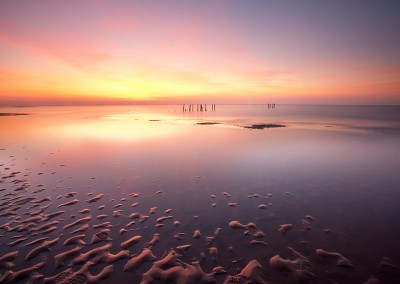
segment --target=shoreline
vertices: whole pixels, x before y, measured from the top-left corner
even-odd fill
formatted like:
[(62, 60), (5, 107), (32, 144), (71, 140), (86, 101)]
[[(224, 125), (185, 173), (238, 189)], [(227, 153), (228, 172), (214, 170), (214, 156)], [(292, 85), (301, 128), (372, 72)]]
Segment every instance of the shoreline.
[(30, 115), (29, 113), (0, 113), (0, 116), (19, 116)]

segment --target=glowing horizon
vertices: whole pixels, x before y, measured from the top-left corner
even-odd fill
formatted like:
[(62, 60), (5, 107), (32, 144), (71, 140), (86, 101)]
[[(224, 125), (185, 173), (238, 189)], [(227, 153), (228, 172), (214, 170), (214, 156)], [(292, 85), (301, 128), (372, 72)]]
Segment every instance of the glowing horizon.
[(194, 103), (199, 102), (222, 103), (331, 103), (400, 104), (400, 60), (398, 54), (400, 37), (396, 28), (400, 23), (397, 14), (399, 4), (394, 1), (349, 1), (345, 3), (313, 3), (302, 1), (290, 4), (286, 1), (200, 1), (115, 1), (99, 0), (54, 2), (49, 0), (33, 1), (18, 0), (0, 2), (0, 104), (58, 104), (95, 102), (144, 103)]

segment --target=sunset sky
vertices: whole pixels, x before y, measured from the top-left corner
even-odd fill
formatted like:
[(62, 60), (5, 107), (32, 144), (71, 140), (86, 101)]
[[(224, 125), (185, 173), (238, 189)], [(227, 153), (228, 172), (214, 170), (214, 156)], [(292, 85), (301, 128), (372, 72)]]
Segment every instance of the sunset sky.
[(352, 104), (400, 104), (400, 0), (375, 0), (320, 1), (306, 0), (225, 0), (142, 0), (70, 0), (66, 1), (44, 0), (1, 0), (0, 5), (0, 105), (119, 103), (325, 103)]

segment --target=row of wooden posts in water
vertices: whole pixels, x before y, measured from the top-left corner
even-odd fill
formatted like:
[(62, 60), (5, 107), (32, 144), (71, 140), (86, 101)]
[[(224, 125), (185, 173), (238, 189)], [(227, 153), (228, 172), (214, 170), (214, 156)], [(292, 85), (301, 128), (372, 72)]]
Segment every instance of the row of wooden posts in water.
[[(187, 109), (185, 104), (183, 104), (183, 109), (182, 107), (183, 112), (189, 111), (190, 112), (194, 112), (195, 110), (195, 105), (191, 104), (188, 105), (188, 107)], [(207, 105), (205, 104), (197, 104), (196, 107), (196, 111), (201, 111), (199, 112), (207, 111)], [(215, 104), (211, 104), (211, 111), (215, 111), (216, 107), (216, 105)]]
[[(183, 112), (189, 111), (187, 112), (201, 111), (199, 112), (207, 111), (207, 105), (205, 104), (199, 104), (193, 105), (195, 104), (188, 104), (190, 105), (183, 104), (182, 109)], [(267, 105), (268, 109), (274, 109), (276, 106), (276, 104), (274, 103), (268, 103)], [(215, 111), (216, 110), (216, 106), (215, 104), (211, 104), (211, 111)], [(195, 111), (195, 107), (196, 105), (196, 109)], [(188, 105), (188, 109), (187, 107)]]

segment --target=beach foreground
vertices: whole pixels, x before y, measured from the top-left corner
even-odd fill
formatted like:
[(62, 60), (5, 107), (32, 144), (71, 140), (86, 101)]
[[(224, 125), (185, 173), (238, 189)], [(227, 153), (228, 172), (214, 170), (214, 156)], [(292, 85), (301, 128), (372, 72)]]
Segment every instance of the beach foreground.
[(45, 107), (1, 110), (0, 169), (0, 283), (206, 283), (400, 283), (400, 248), (398, 241), (400, 230), (397, 219), (399, 215), (400, 121), (398, 107), (363, 107), (279, 106), (272, 110), (259, 106), (218, 106), (207, 112), (182, 112), (181, 106), (105, 107)]

